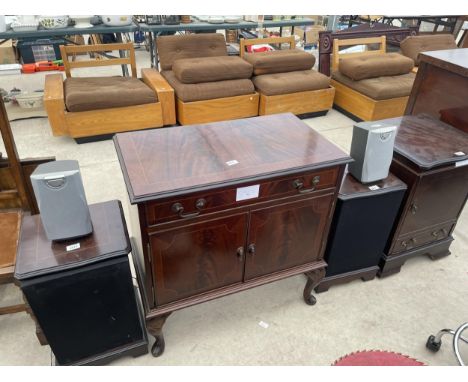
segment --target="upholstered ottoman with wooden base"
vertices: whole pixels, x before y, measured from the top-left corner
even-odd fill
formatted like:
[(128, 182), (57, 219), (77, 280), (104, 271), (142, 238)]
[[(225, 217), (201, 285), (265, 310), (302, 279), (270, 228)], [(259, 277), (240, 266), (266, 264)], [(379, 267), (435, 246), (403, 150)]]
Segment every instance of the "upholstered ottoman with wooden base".
[[(402, 116), (404, 111), (416, 76), (411, 72), (414, 64), (413, 60), (396, 53), (385, 54), (385, 36), (381, 37), (343, 40), (334, 40), (334, 48), (331, 85), (336, 89), (334, 103), (335, 107), (354, 119), (360, 121), (371, 121)], [(342, 54), (339, 50), (340, 46), (376, 44), (380, 44), (380, 50), (367, 50), (363, 52)]]
[[(330, 84), (330, 78), (312, 69), (315, 63), (315, 57), (308, 53), (294, 48), (294, 37), (289, 37), (273, 38), (241, 40), (240, 55), (253, 65), (253, 76), (252, 81), (256, 90), (260, 95), (259, 115), (291, 112), (297, 115), (305, 115), (310, 116), (325, 115), (332, 106), (335, 93), (335, 89)], [(270, 51), (259, 53), (245, 53), (245, 47), (261, 43), (281, 43), (288, 42), (291, 49)]]
[[(90, 45), (82, 46), (60, 46), (67, 79), (63, 80), (62, 74), (48, 74), (45, 79), (44, 102), (52, 132), (54, 136), (70, 136), (80, 143), (101, 139), (117, 132), (121, 132), (172, 125), (176, 123), (175, 116), (174, 91), (162, 77), (157, 70), (146, 68), (141, 70), (141, 79), (137, 79), (137, 74), (133, 43), (121, 44)], [(131, 67), (132, 77), (71, 77), (71, 69), (98, 66), (116, 65), (127, 64)], [(92, 52), (96, 55), (108, 50), (128, 51), (128, 58), (114, 58), (95, 60), (68, 61), (68, 56), (78, 53)]]
[(174, 89), (176, 97), (177, 120), (181, 125), (204, 123), (257, 116), (259, 97), (251, 80), (252, 70), (252, 65), (238, 57), (228, 56), (224, 35), (213, 33), (199, 34), (157, 37), (157, 43), (161, 74)]

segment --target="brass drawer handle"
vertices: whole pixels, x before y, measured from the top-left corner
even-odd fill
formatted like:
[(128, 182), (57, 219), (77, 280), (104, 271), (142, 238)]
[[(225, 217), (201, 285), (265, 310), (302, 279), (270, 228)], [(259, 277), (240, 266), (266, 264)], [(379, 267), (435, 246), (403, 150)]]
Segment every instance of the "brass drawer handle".
[(173, 204), (172, 206), (172, 210), (173, 212), (178, 214), (180, 218), (192, 218), (198, 216), (200, 213), (202, 208), (204, 208), (206, 204), (206, 200), (203, 198), (201, 198), (196, 201), (195, 207), (196, 207), (198, 211), (191, 213), (184, 213), (184, 208), (182, 204), (178, 202)]
[[(406, 240), (401, 243), (402, 246), (407, 249), (413, 248), (417, 243), (417, 242), (416, 238), (411, 238), (408, 243)], [(411, 244), (412, 242), (412, 246)]]
[(255, 255), (256, 248), (255, 247), (255, 243), (254, 245), (253, 243), (249, 245), (247, 251), (248, 249), (248, 253), (252, 255), (252, 256)]
[(305, 189), (303, 188), (304, 186), (304, 182), (299, 179), (294, 180), (293, 183), (293, 187), (298, 190), (301, 194), (310, 192), (315, 191), (317, 185), (319, 184), (320, 180), (320, 176), (315, 176), (312, 181), (313, 187)]
[(434, 231), (432, 232), (432, 236), (436, 238), (437, 238), (440, 233), (442, 238), (447, 236), (448, 234), (448, 233), (447, 229), (443, 228), (441, 229), (437, 230), (439, 231)]
[(242, 261), (244, 257), (244, 247), (238, 247), (237, 250), (237, 255), (239, 259), (239, 261)]

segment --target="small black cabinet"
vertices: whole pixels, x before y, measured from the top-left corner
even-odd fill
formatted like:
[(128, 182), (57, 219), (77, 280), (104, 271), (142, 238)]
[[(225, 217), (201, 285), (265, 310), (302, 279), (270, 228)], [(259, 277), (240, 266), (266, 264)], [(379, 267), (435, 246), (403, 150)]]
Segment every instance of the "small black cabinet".
[(379, 270), (379, 261), (382, 256), (391, 232), (407, 187), (402, 181), (390, 173), (386, 179), (368, 184), (361, 184), (351, 174), (347, 173), (343, 180), (340, 190), (324, 258), (328, 265), (325, 277), (315, 289), (318, 293), (327, 291), (331, 285), (347, 282), (359, 278), (366, 280), (373, 279)]
[[(22, 227), (15, 276), (19, 283), (34, 316), (52, 350), (59, 365), (100, 364), (106, 363), (119, 356), (128, 354), (137, 356), (148, 352), (148, 342), (140, 307), (133, 285), (128, 256), (130, 245), (120, 202), (113, 201), (89, 206), (94, 229), (90, 236), (63, 242), (49, 242), (45, 236), (39, 216), (25, 217)], [(80, 248), (67, 250), (67, 246), (80, 243)]]

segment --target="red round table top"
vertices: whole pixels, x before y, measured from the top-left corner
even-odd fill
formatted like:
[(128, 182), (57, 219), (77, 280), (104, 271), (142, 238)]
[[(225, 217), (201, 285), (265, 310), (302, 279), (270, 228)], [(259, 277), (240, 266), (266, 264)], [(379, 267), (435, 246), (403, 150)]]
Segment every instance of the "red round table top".
[(332, 366), (425, 366), (425, 364), (410, 357), (402, 354), (388, 351), (374, 350), (366, 351), (358, 351), (347, 355), (335, 361)]

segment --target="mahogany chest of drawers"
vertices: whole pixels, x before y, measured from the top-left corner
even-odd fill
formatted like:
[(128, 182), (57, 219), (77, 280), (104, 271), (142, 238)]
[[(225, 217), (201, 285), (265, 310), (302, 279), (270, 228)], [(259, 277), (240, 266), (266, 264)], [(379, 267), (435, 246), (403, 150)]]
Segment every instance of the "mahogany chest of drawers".
[(448, 49), (421, 53), (419, 57), (420, 62), (413, 87), (409, 98), (405, 112), (406, 115), (418, 115), (422, 113), (430, 115), (468, 133), (468, 48), (462, 49)]
[(418, 116), (408, 116), (393, 119), (398, 126), (391, 169), (392, 172), (407, 184), (408, 188), (399, 213), (398, 223), (395, 227), (392, 240), (389, 244), (380, 263), (381, 271), (379, 276), (386, 276), (398, 272), (406, 260), (411, 257), (425, 254), (434, 259), (450, 254), (449, 247), (453, 240), (452, 233), (466, 201), (468, 193), (468, 134), (428, 115), (422, 114)]
[(314, 304), (316, 299), (310, 293), (323, 276), (326, 264), (322, 259), (338, 189), (346, 163), (352, 161), (349, 156), (290, 113), (246, 119), (117, 134), (114, 139), (131, 203), (137, 205), (138, 214), (133, 231), (136, 245), (143, 257), (135, 262), (145, 301), (147, 328), (156, 340), (152, 349), (153, 355), (158, 356), (165, 350), (162, 327), (168, 315), (178, 309), (294, 275), (304, 273), (309, 277), (303, 295), (307, 303)]

